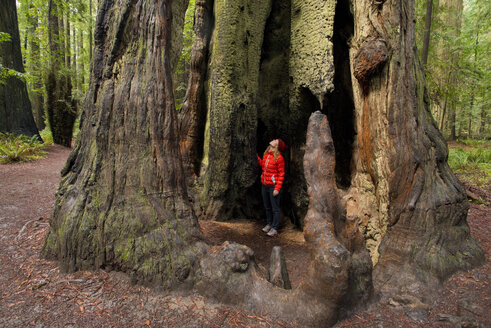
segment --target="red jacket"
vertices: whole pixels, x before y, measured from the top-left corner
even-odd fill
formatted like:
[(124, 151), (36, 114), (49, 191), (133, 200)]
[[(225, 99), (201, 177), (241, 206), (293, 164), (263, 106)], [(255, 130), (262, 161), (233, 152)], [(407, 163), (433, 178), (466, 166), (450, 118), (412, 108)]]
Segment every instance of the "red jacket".
[(285, 165), (283, 157), (280, 152), (275, 162), (274, 157), (274, 152), (271, 150), (264, 155), (262, 160), (258, 155), (257, 157), (258, 163), (262, 169), (261, 182), (263, 185), (270, 186), (275, 186), (275, 190), (280, 191), (284, 180), (285, 172)]

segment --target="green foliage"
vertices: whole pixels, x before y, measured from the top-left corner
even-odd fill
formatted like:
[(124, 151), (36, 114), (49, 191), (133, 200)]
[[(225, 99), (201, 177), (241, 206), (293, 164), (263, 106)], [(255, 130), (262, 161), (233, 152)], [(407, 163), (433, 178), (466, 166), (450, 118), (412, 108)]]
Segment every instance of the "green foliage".
[(73, 133), (73, 139), (74, 141), (78, 141), (80, 132), (80, 115), (76, 120), (74, 124)]
[(462, 143), (468, 146), (475, 147), (480, 147), (489, 148), (490, 146), (490, 141), (486, 140), (469, 139), (465, 139), (465, 138), (463, 139), (459, 139), (458, 142)]
[(458, 174), (460, 178), (470, 181), (474, 185), (482, 187), (489, 187), (491, 184), (491, 141), (487, 140), (480, 140), (464, 139), (458, 141), (457, 145), (450, 145), (448, 162), (453, 171), (454, 171)]
[[(433, 10), (428, 63), (426, 69), (426, 82), (433, 115), (439, 122), (444, 135), (448, 136), (450, 127), (454, 124), (457, 136), (462, 136), (488, 138), (491, 134), (490, 124), (491, 92), (491, 34), (491, 2), (487, 0), (464, 0), (462, 12), (459, 12), (458, 1), (441, 2), (433, 0)], [(427, 0), (416, 0), (416, 41), (418, 50), (422, 49)], [(454, 123), (449, 113), (454, 110), (456, 114)]]
[(469, 166), (477, 166), (482, 165), (485, 167), (491, 165), (491, 150), (486, 150), (481, 147), (471, 151), (459, 147), (452, 150), (449, 154), (449, 164), (455, 171), (461, 170), (465, 170)]
[(51, 130), (47, 124), (46, 127), (41, 131), (40, 132), (41, 137), (45, 145), (52, 145), (53, 143), (53, 137), (51, 131)]
[(43, 158), (48, 154), (43, 150), (46, 146), (39, 141), (37, 136), (29, 137), (24, 135), (16, 136), (11, 133), (0, 133), (0, 163), (4, 163), (23, 162)]
[[(90, 71), (90, 51), (93, 46), (91, 40), (97, 8), (99, 1), (95, 0), (76, 0), (66, 1), (56, 0), (62, 20), (70, 22), (70, 35), (66, 35), (66, 30), (61, 24), (60, 37), (63, 51), (59, 55), (60, 68), (58, 72), (60, 78), (70, 77), (73, 88), (71, 93), (74, 104), (81, 103), (88, 88)], [(45, 85), (47, 74), (50, 68), (50, 53), (48, 39), (49, 35), (48, 26), (48, 9), (49, 1), (43, 0), (17, 0), (19, 29), (22, 42), (21, 47), (26, 72), (25, 77), (27, 81), (30, 95), (36, 94), (45, 97), (46, 93)], [(70, 65), (68, 65), (67, 56), (68, 52), (70, 56)], [(64, 46), (69, 44), (69, 48)], [(91, 3), (91, 12), (89, 9)]]
[(24, 74), (12, 69), (5, 67), (1, 64), (0, 65), (0, 84), (6, 84), (9, 78), (13, 77), (17, 78), (21, 80), (25, 80), (25, 76)]
[[(17, 71), (3, 66), (0, 62), (0, 84), (6, 84), (8, 79), (11, 77), (15, 77), (22, 80), (25, 80), (25, 76), (24, 74)], [(0, 32), (0, 43), (3, 42), (10, 42), (11, 38), (10, 34), (4, 32)]]
[(11, 41), (11, 37), (10, 34), (4, 32), (0, 32), (0, 42), (7, 42)]

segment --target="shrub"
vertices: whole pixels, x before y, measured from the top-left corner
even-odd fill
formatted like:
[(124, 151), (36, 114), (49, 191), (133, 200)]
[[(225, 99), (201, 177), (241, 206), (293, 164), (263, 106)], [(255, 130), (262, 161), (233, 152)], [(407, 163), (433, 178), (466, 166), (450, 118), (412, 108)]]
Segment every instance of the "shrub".
[(40, 132), (41, 137), (45, 145), (48, 146), (53, 144), (53, 138), (52, 133), (47, 124), (46, 127), (41, 131)]
[(29, 137), (22, 135), (16, 136), (11, 133), (0, 133), (0, 163), (4, 163), (23, 162), (43, 158), (48, 154), (44, 151), (45, 145), (39, 141), (38, 136)]

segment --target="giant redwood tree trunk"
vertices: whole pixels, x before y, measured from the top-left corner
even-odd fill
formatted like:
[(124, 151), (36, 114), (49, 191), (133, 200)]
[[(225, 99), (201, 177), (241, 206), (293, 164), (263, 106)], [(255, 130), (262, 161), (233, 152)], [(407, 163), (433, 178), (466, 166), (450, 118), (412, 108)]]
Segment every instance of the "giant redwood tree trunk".
[[(103, 0), (100, 7), (95, 36), (95, 51), (90, 85), (81, 119), (81, 137), (65, 166), (43, 254), (60, 260), (64, 269), (102, 268), (126, 271), (137, 281), (167, 286), (186, 283), (207, 297), (273, 314), (311, 326), (324, 326), (334, 323), (339, 313), (369, 299), (373, 292), (389, 295), (407, 293), (428, 300), (425, 293), (457, 270), (468, 268), (483, 260), (483, 253), (469, 232), (466, 217), (468, 207), (463, 188), (447, 165), (447, 148), (428, 112), (424, 94), (424, 79), (414, 53), (414, 3), (401, 0), (374, 1), (320, 0), (264, 1), (196, 1), (197, 40), (193, 50), (192, 69), (185, 105), (178, 125), (171, 79), (181, 42), (185, 2), (162, 0), (152, 2)], [(230, 242), (214, 248), (199, 241), (200, 232), (193, 206), (206, 218), (219, 219), (255, 214), (257, 182), (255, 152), (263, 150), (268, 140), (278, 134), (288, 142), (288, 176), (283, 200), (301, 225), (310, 254), (310, 265), (301, 284), (294, 290), (279, 289), (266, 281), (254, 263), (254, 252), (250, 248)], [(187, 173), (200, 178), (190, 194), (186, 186)]]
[(178, 142), (176, 113), (172, 91), (172, 68), (175, 64), (182, 39), (182, 29), (186, 3), (182, 1), (156, 1), (151, 3), (124, 1), (122, 5), (111, 0), (106, 0), (101, 4), (96, 25), (94, 59), (90, 85), (81, 119), (81, 138), (72, 152), (62, 172), (63, 176), (57, 195), (56, 207), (51, 224), (51, 229), (43, 251), (47, 256), (59, 259), (67, 271), (94, 267), (130, 271), (136, 281), (168, 286), (188, 278), (194, 261), (193, 235), (197, 235), (197, 222), (188, 200)]
[(357, 129), (357, 140), (355, 150), (356, 169), (348, 197), (348, 216), (358, 217), (374, 262), (374, 277), (375, 289), (382, 292), (405, 292), (423, 297), (429, 294), (428, 286), (435, 286), (457, 270), (470, 268), (484, 259), (482, 250), (471, 236), (466, 219), (469, 206), (464, 189), (447, 164), (448, 152), (446, 144), (430, 115), (424, 92), (424, 76), (414, 51), (414, 3), (410, 1), (357, 1), (353, 3), (355, 31), (350, 52), (355, 80), (354, 87)]
[[(0, 81), (0, 132), (9, 132), (17, 135), (21, 134), (29, 136), (39, 135), (34, 121), (25, 81), (16, 76), (11, 76), (4, 81)], [(17, 18), (16, 2), (13, 0), (6, 0), (2, 2), (0, 10), (0, 32), (7, 33), (10, 35), (10, 41), (0, 42), (0, 70), (9, 69), (22, 73), (24, 72), (20, 43), (20, 39)]]

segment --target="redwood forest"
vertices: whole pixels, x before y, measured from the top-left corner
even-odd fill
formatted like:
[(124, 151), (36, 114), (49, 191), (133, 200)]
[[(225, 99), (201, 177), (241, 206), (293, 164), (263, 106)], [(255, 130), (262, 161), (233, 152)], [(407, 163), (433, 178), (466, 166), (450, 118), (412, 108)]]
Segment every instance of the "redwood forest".
[(0, 0), (0, 327), (491, 327), (491, 264), (491, 2), (484, 0)]

